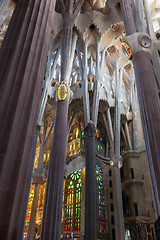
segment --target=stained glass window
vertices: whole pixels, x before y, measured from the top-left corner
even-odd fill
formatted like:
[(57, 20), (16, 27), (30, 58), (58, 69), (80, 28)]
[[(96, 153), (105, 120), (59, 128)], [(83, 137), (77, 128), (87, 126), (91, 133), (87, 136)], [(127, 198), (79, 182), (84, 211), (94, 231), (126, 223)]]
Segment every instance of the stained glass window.
[(98, 187), (98, 219), (99, 227), (98, 225), (99, 231), (100, 233), (104, 233), (106, 232), (105, 221), (105, 209), (104, 192), (104, 188), (102, 178), (102, 170), (100, 166), (96, 165), (96, 178), (98, 185), (97, 183)]
[(100, 132), (97, 128), (96, 130), (96, 138), (99, 138), (100, 134)]
[(103, 153), (103, 147), (101, 145), (101, 153)]
[(103, 154), (104, 154), (103, 147), (101, 142), (97, 140), (97, 148), (98, 152), (99, 152)]
[(43, 163), (47, 162), (46, 161), (46, 153), (44, 153), (43, 159)]
[(73, 130), (75, 131), (74, 132), (75, 138), (78, 138), (79, 133), (79, 129), (77, 128)]
[(36, 151), (34, 163), (34, 168), (37, 167), (38, 163), (39, 153), (40, 148), (39, 145), (39, 138), (37, 141)]
[(71, 143), (70, 148), (69, 154), (73, 153), (72, 152), (72, 145)]
[(38, 201), (37, 209), (36, 218), (36, 224), (40, 225), (42, 223), (43, 211), (44, 205), (45, 195), (46, 187), (46, 183), (40, 186)]
[(26, 217), (25, 224), (25, 228), (24, 233), (27, 233), (28, 231), (28, 229), (30, 217), (32, 206), (34, 194), (34, 185), (31, 185), (30, 190), (28, 203)]
[(80, 225), (81, 207), (81, 190), (82, 186), (81, 175), (81, 170), (79, 170), (73, 173), (66, 179), (64, 193), (64, 201), (65, 219), (65, 231), (70, 232), (76, 231), (79, 232), (80, 230)]
[(80, 142), (78, 142), (78, 152), (80, 149)]
[(81, 170), (79, 170), (75, 172), (70, 175), (71, 179), (74, 180), (78, 180), (76, 179), (80, 178), (81, 174)]
[(98, 153), (100, 150), (100, 145), (98, 143)]
[(73, 144), (73, 154), (75, 151), (75, 144)]

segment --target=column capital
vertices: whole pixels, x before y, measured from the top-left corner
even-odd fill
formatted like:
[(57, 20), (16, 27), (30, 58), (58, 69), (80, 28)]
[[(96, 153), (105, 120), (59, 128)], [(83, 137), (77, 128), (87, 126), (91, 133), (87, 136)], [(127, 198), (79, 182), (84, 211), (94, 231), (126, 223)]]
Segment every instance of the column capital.
[(40, 184), (43, 178), (42, 175), (43, 174), (39, 171), (34, 171), (32, 175), (32, 184)]
[[(135, 32), (137, 33), (134, 33), (128, 36), (124, 39), (124, 43), (128, 43), (127, 44), (129, 47), (132, 53), (132, 55), (134, 55), (138, 52), (141, 51), (145, 51), (149, 53), (151, 55), (152, 55), (153, 47), (154, 40), (147, 34), (145, 33), (139, 32)], [(123, 48), (122, 46), (123, 53), (125, 54), (125, 47)]]
[(89, 121), (85, 129), (85, 133), (87, 137), (95, 137), (96, 135), (96, 129), (94, 124), (93, 121)]
[(119, 154), (115, 154), (111, 156), (110, 164), (111, 166), (121, 168), (123, 164), (123, 159), (121, 155)]

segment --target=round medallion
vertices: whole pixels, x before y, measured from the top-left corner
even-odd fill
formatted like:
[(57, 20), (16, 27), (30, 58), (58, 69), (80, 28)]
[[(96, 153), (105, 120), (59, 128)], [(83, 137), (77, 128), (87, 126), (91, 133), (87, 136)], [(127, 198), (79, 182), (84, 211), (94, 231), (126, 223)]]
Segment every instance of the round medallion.
[(114, 166), (114, 161), (112, 159), (110, 162), (110, 166)]
[(141, 46), (145, 48), (149, 48), (150, 47), (152, 43), (151, 39), (148, 35), (144, 34), (140, 36), (139, 35), (138, 40)]
[(118, 24), (115, 24), (111, 25), (111, 30), (114, 32), (118, 30), (119, 30), (119, 28)]
[(132, 57), (132, 53), (130, 48), (128, 44), (124, 42), (122, 44), (122, 51), (125, 56), (130, 60)]
[(118, 168), (120, 169), (122, 166), (122, 162), (118, 162)]
[(67, 96), (67, 86), (65, 84), (61, 84), (58, 88), (58, 93), (57, 91), (58, 97), (58, 99), (61, 100), (65, 100)]

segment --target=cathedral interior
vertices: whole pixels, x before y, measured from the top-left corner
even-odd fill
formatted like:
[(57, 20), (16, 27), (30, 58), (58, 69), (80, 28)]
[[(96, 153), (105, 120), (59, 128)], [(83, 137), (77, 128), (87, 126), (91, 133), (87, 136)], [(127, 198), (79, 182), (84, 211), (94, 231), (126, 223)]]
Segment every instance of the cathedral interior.
[(24, 0), (1, 0), (0, 5), (0, 158), (0, 240), (31, 240), (35, 239), (48, 240), (72, 239), (77, 240), (160, 240), (160, 99), (160, 0)]

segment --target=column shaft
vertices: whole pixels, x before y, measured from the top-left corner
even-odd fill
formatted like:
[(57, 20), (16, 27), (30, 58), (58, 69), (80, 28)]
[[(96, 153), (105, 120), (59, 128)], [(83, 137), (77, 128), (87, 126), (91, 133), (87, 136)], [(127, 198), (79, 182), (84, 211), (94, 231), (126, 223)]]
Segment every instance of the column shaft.
[[(53, 133), (51, 150), (49, 168), (48, 179), (47, 183), (45, 203), (41, 234), (41, 239), (48, 240), (55, 240), (60, 239), (61, 229), (62, 202), (63, 198), (64, 169), (65, 159), (66, 155), (67, 141), (67, 126), (68, 116), (69, 96), (63, 101), (57, 101), (56, 106), (55, 120), (54, 121), (55, 125)], [(64, 28), (64, 33), (62, 53), (61, 60), (61, 82), (65, 82), (68, 83), (68, 70), (70, 58), (71, 50), (72, 39), (73, 27), (73, 22), (68, 21)]]
[(124, 240), (124, 218), (123, 213), (122, 196), (121, 183), (120, 170), (118, 167), (118, 160), (120, 156), (120, 135), (121, 115), (120, 108), (121, 100), (120, 102), (121, 94), (121, 89), (122, 73), (122, 69), (120, 69), (120, 74), (119, 71), (118, 62), (117, 60), (115, 72), (116, 76), (116, 87), (115, 106), (115, 137), (114, 152), (117, 157), (115, 158), (116, 160), (116, 164), (113, 168), (113, 178), (114, 184), (113, 188), (114, 196), (115, 216), (116, 236), (116, 240)]
[(135, 54), (133, 58), (133, 64), (134, 64), (136, 80), (138, 97), (140, 108), (142, 123), (144, 136), (145, 140), (147, 155), (149, 166), (153, 192), (154, 194), (155, 206), (157, 217), (160, 216), (160, 183), (159, 179), (160, 173), (160, 150), (159, 146), (160, 140), (160, 103), (158, 95), (151, 63), (149, 53), (142, 51)]
[(90, 121), (85, 129), (86, 139), (86, 164), (85, 189), (85, 240), (95, 240), (97, 239), (97, 235), (96, 216), (96, 165), (95, 146), (95, 142), (96, 130), (94, 125), (92, 121)]
[[(158, 218), (160, 215), (160, 183), (159, 179), (160, 173), (160, 150), (159, 146), (160, 140), (160, 124), (159, 126), (160, 118), (160, 104), (157, 89), (155, 82), (155, 78), (153, 72), (151, 61), (149, 53), (142, 51), (138, 51), (133, 57), (133, 61), (136, 79), (138, 97), (140, 108), (142, 124), (146, 147), (148, 163), (149, 167), (152, 186), (154, 200), (155, 204), (155, 209)], [(123, 17), (125, 25), (127, 35), (131, 34), (135, 32), (133, 27), (133, 31), (129, 31), (129, 26), (127, 22), (128, 16), (130, 16), (130, 21), (133, 26), (134, 24), (133, 17), (131, 8), (129, 0), (121, 0), (121, 4)], [(128, 6), (126, 10), (126, 5)]]
[(12, 18), (0, 51), (0, 80), (0, 99), (1, 103), (0, 114), (0, 126), (1, 130), (0, 135), (0, 195), (2, 196), (0, 199), (0, 235), (3, 240), (17, 239), (18, 230), (25, 191), (32, 148), (33, 140), (37, 117), (39, 104), (47, 57), (51, 30), (51, 24), (53, 20), (53, 16), (55, 0), (39, 0), (33, 1), (29, 0), (27, 1), (18, 1)]
[(133, 148), (134, 150), (138, 150), (138, 134), (137, 119), (137, 88), (136, 90), (135, 86), (133, 86), (132, 92), (133, 100), (132, 107), (132, 111), (133, 127)]
[(129, 35), (135, 32), (136, 32), (136, 30), (133, 16), (132, 11), (131, 4), (130, 6), (130, 1), (126, 0), (120, 0), (122, 14), (125, 27), (126, 35)]
[(43, 221), (41, 235), (41, 239), (45, 239), (49, 240), (53, 239), (55, 240), (60, 239), (61, 225), (62, 204), (63, 194), (64, 172), (65, 157), (66, 153), (67, 137), (67, 127), (68, 105), (68, 100), (58, 101), (56, 107), (55, 120), (55, 124), (51, 149), (49, 168), (48, 180), (47, 184), (45, 204), (44, 211)]

